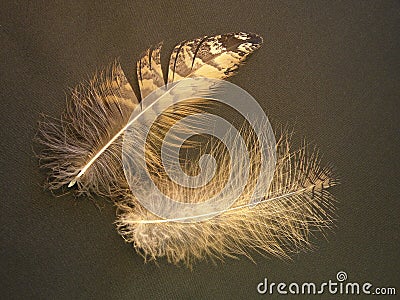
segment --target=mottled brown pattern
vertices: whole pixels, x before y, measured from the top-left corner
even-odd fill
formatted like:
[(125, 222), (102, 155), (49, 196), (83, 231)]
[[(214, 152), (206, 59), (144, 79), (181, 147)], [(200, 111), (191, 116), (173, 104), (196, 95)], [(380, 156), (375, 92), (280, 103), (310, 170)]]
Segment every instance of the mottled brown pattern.
[(160, 87), (165, 85), (161, 67), (160, 54), (162, 46), (162, 43), (160, 43), (154, 47), (150, 48), (142, 54), (140, 58), (137, 63), (137, 75), (140, 88), (141, 96), (142, 100), (153, 91)]
[[(168, 83), (174, 82), (189, 77), (197, 77), (201, 76), (211, 78), (223, 79), (232, 75), (234, 70), (254, 51), (259, 48), (262, 42), (262, 38), (255, 33), (229, 33), (224, 35), (206, 36), (181, 42), (174, 49), (171, 55), (169, 63)], [(143, 99), (153, 91), (165, 84), (162, 73), (160, 59), (161, 43), (143, 53), (137, 64), (137, 72), (142, 99)]]
[(115, 98), (116, 96), (114, 95), (119, 95), (122, 101), (129, 105), (133, 107), (137, 104), (138, 104), (138, 100), (134, 92), (123, 71), (120, 65), (118, 63), (115, 68), (114, 79), (115, 80), (111, 82), (112, 90), (112, 94)]
[(176, 46), (171, 56), (169, 67), (168, 82), (173, 82), (188, 77), (195, 77), (202, 76), (210, 78), (218, 78), (222, 79), (230, 76), (232, 71), (236, 70), (239, 65), (245, 60), (250, 53), (259, 48), (262, 42), (262, 38), (256, 34), (246, 33), (230, 33), (228, 34), (199, 38), (189, 41), (185, 41)]

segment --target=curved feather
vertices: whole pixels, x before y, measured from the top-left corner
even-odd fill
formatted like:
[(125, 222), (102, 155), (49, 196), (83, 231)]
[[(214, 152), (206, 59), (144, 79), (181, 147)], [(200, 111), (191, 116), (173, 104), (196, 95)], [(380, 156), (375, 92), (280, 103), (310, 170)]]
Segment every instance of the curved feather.
[[(165, 256), (169, 262), (176, 264), (183, 264), (190, 267), (196, 262), (204, 259), (221, 260), (225, 257), (235, 257), (240, 254), (251, 258), (252, 251), (283, 258), (289, 258), (291, 253), (306, 249), (311, 246), (309, 238), (312, 232), (321, 232), (332, 226), (334, 209), (333, 203), (334, 199), (331, 193), (327, 189), (338, 182), (330, 166), (322, 167), (316, 151), (310, 151), (306, 145), (296, 151), (291, 151), (289, 137), (285, 133), (277, 144), (278, 161), (271, 187), (257, 205), (248, 204), (250, 194), (244, 194), (232, 207), (216, 217), (201, 222), (185, 223), (178, 222), (174, 219), (160, 219), (144, 208), (133, 199), (127, 199), (119, 204), (118, 218), (116, 224), (119, 232), (127, 242), (132, 243), (138, 253), (144, 256), (145, 260), (155, 260)], [(179, 198), (185, 197), (191, 202), (202, 201), (209, 197), (207, 190), (200, 193), (186, 192), (181, 189), (177, 188), (169, 192)], [(221, 188), (220, 183), (224, 181), (220, 178), (208, 191), (215, 191)], [(254, 180), (254, 173), (248, 180)], [(219, 150), (214, 155), (220, 155)]]
[[(70, 187), (77, 185), (79, 193), (94, 193), (113, 197), (127, 192), (127, 184), (123, 174), (121, 159), (121, 145), (123, 133), (126, 128), (129, 117), (138, 103), (138, 100), (119, 65), (115, 63), (109, 71), (103, 72), (87, 83), (79, 86), (72, 92), (72, 97), (67, 103), (67, 109), (59, 122), (46, 117), (40, 124), (37, 142), (46, 148), (38, 155), (41, 167), (49, 170), (48, 187), (53, 191), (66, 185)], [(187, 77), (204, 76), (222, 78), (227, 77), (247, 55), (259, 47), (262, 40), (259, 36), (252, 34), (239, 33), (222, 35), (206, 38), (193, 55), (193, 72), (188, 72)], [(149, 49), (141, 56), (138, 62), (138, 78), (142, 99), (159, 87), (164, 85), (160, 61), (160, 54), (162, 43)], [(182, 52), (177, 51), (176, 56), (177, 68), (170, 72), (177, 73), (176, 78), (186, 76), (182, 73), (183, 59)], [(206, 51), (214, 52), (207, 57)]]

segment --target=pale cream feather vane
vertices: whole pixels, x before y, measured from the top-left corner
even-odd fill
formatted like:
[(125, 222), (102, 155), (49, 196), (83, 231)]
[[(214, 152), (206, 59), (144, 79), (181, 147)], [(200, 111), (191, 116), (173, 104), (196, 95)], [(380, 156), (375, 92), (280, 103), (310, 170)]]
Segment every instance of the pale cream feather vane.
[[(321, 167), (318, 151), (309, 147), (304, 143), (300, 149), (292, 151), (290, 134), (283, 132), (276, 147), (278, 158), (272, 183), (256, 206), (251, 205), (252, 188), (246, 189), (232, 207), (224, 211), (219, 215), (201, 222), (183, 223), (176, 219), (161, 219), (142, 206), (134, 197), (128, 197), (117, 204), (118, 210), (117, 229), (126, 241), (133, 244), (136, 251), (144, 257), (146, 261), (154, 261), (164, 256), (171, 263), (184, 265), (191, 268), (196, 261), (207, 260), (221, 260), (226, 257), (236, 257), (242, 254), (250, 258), (253, 251), (283, 258), (290, 258), (290, 254), (311, 248), (310, 235), (317, 232), (324, 234), (333, 224), (335, 197), (327, 190), (338, 183), (331, 166)], [(172, 184), (167, 180), (160, 180), (159, 184), (171, 198), (184, 202), (199, 203), (209, 198), (224, 187), (229, 169), (224, 167), (213, 179), (207, 188), (194, 192), (178, 185)], [(257, 181), (258, 160), (252, 160), (249, 175), (246, 182), (240, 176), (235, 179), (238, 185), (254, 185)], [(216, 145), (209, 154), (217, 158), (221, 165), (229, 166), (229, 154)], [(249, 130), (241, 130), (241, 136), (248, 136), (252, 134)], [(253, 158), (257, 156), (258, 148), (251, 148)], [(192, 160), (198, 161), (199, 157)], [(236, 161), (240, 165), (242, 161)]]
[[(134, 146), (135, 141), (124, 140), (124, 135), (130, 130), (140, 130), (140, 125), (133, 122), (155, 112), (146, 104), (146, 97), (166, 84), (172, 84), (184, 78), (204, 77), (222, 79), (232, 76), (237, 69), (262, 43), (262, 38), (255, 34), (239, 32), (200, 38), (179, 43), (171, 54), (166, 83), (163, 77), (160, 56), (162, 43), (150, 48), (141, 55), (137, 63), (137, 74), (142, 102), (138, 118), (131, 119), (132, 113), (139, 103), (120, 66), (116, 64), (87, 83), (79, 86), (73, 91), (65, 112), (59, 121), (48, 118), (41, 122), (37, 140), (44, 148), (39, 154), (41, 168), (49, 170), (48, 189), (71, 188), (79, 194), (96, 194), (111, 197), (117, 208), (117, 230), (146, 260), (156, 260), (162, 257), (175, 264), (183, 264), (190, 267), (197, 261), (207, 259), (216, 260), (244, 255), (250, 258), (253, 251), (287, 259), (291, 253), (312, 247), (309, 239), (313, 232), (323, 232), (332, 226), (334, 211), (334, 197), (327, 189), (338, 183), (330, 166), (322, 167), (317, 152), (304, 144), (299, 150), (292, 150), (290, 135), (284, 132), (276, 144), (277, 161), (271, 184), (265, 188), (256, 205), (251, 200), (253, 189), (260, 175), (260, 149), (257, 145), (257, 135), (247, 126), (243, 125), (237, 133), (239, 138), (244, 138), (250, 159), (249, 178), (236, 176), (235, 182), (245, 188), (240, 196), (231, 207), (208, 219), (198, 222), (181, 222), (182, 220), (161, 218), (145, 208), (134, 195), (130, 178), (124, 173), (122, 155), (123, 142)], [(205, 187), (197, 189), (184, 187), (170, 180), (164, 169), (160, 151), (161, 145), (167, 131), (185, 117), (210, 111), (214, 103), (201, 97), (173, 104), (158, 117), (146, 139), (146, 163), (155, 184), (171, 198), (184, 203), (201, 203), (221, 190), (228, 179), (231, 169), (229, 152), (220, 141), (208, 143), (197, 153), (199, 142), (188, 140), (185, 144), (189, 150), (197, 150), (191, 155), (182, 158), (182, 168), (189, 174), (196, 175), (199, 171), (199, 160), (204, 151), (216, 159), (218, 168), (212, 179)], [(201, 122), (191, 124), (194, 129), (201, 127)], [(168, 97), (161, 97), (155, 101), (168, 101)], [(234, 164), (240, 164), (242, 159), (238, 159)]]

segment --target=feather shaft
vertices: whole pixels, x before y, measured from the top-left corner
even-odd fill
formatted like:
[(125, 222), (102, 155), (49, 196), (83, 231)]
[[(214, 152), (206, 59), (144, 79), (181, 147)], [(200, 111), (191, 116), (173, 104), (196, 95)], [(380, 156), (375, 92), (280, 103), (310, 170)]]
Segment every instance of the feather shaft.
[[(261, 200), (256, 202), (256, 204), (252, 203), (245, 204), (237, 206), (221, 211), (214, 212), (205, 214), (190, 216), (194, 219), (202, 217), (212, 216), (212, 215), (224, 213), (245, 208), (252, 208), (257, 209), (257, 206), (270, 201), (275, 201), (281, 199), (290, 197), (296, 194), (300, 194), (306, 190), (308, 188), (304, 188), (297, 191), (295, 191), (282, 195), (275, 197), (269, 198), (265, 198)], [(166, 219), (146, 220), (129, 220), (125, 221), (127, 225), (128, 224), (150, 224), (163, 223), (176, 222), (183, 221), (187, 219), (187, 217), (183, 218)]]

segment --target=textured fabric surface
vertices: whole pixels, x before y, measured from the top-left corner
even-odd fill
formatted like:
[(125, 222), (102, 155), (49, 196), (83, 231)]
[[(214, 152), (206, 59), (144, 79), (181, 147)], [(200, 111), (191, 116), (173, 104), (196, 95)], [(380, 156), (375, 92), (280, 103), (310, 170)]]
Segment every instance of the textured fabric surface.
[[(100, 298), (113, 299), (156, 298), (218, 298), (241, 299), (258, 297), (256, 286), (266, 277), (273, 281), (320, 282), (335, 278), (337, 271), (345, 270), (350, 279), (358, 282), (368, 281), (381, 286), (396, 286), (399, 292), (399, 216), (400, 210), (399, 185), (399, 48), (400, 4), (395, 1), (292, 2), (258, 1), (247, 3), (236, 1), (203, 2), (151, 1), (137, 3), (133, 1), (64, 1), (3, 2), (0, 6), (0, 28), (1, 166), (0, 171), (1, 199), (0, 298)], [(91, 201), (75, 200), (71, 195), (55, 198), (41, 187), (44, 177), (39, 171), (31, 149), (37, 121), (41, 112), (58, 118), (63, 109), (68, 90), (118, 57), (133, 87), (138, 91), (135, 69), (136, 60), (147, 47), (165, 41), (161, 58), (164, 66), (175, 44), (185, 39), (234, 31), (250, 31), (264, 36), (264, 44), (231, 81), (248, 91), (258, 100), (274, 124), (287, 124), (295, 128), (295, 134), (317, 144), (324, 155), (323, 161), (333, 163), (343, 183), (333, 190), (339, 201), (337, 227), (326, 239), (315, 239), (317, 250), (295, 255), (292, 261), (283, 261), (254, 254), (254, 263), (243, 257), (239, 260), (228, 259), (216, 266), (205, 262), (197, 264), (193, 271), (167, 264), (165, 260), (147, 264), (117, 234), (114, 227), (115, 211), (110, 203), (99, 201), (100, 209)]]

